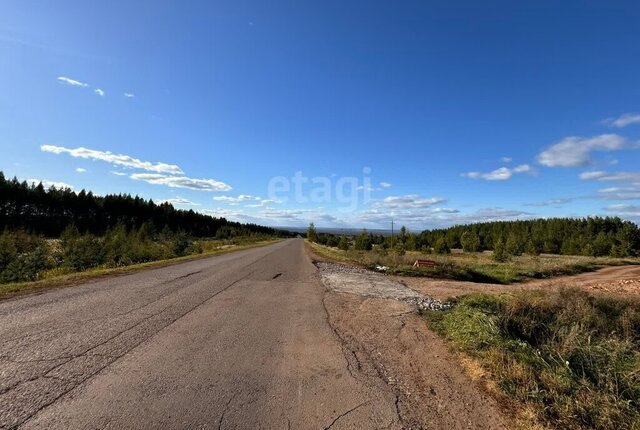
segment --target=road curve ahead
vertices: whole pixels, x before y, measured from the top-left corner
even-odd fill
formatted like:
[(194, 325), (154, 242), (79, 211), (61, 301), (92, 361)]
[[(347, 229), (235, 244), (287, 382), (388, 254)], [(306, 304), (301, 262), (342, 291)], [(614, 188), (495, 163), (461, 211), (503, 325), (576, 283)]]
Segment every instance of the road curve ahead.
[(251, 428), (296, 429), (355, 428), (399, 428), (394, 395), (381, 382), (367, 378), (354, 369), (329, 324), (323, 302), (324, 291), (314, 267), (306, 256), (302, 240), (290, 240), (267, 246), (47, 292), (0, 303), (0, 428), (155, 428)]

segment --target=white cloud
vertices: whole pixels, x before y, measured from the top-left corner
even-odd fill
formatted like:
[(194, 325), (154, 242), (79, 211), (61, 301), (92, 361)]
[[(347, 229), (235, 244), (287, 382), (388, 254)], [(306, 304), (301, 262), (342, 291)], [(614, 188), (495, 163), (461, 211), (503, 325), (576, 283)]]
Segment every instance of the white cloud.
[(634, 113), (626, 113), (617, 118), (609, 118), (604, 121), (604, 123), (617, 128), (622, 128), (634, 124), (640, 124), (640, 114)]
[(487, 173), (477, 172), (471, 172), (463, 173), (462, 176), (467, 177), (473, 179), (482, 179), (490, 181), (508, 180), (515, 174), (526, 173), (530, 174), (534, 174), (536, 172), (527, 164), (523, 164), (513, 168), (501, 167), (497, 169)]
[(530, 203), (526, 204), (526, 206), (542, 207), (551, 206), (557, 206), (566, 204), (571, 202), (575, 200), (574, 198), (554, 198), (556, 199), (551, 199), (543, 201)]
[(123, 94), (125, 98), (135, 98), (135, 94), (126, 92)]
[(384, 189), (387, 189), (391, 187), (392, 185), (392, 184), (388, 182), (383, 181), (379, 183), (379, 186)]
[(168, 203), (175, 206), (177, 205), (188, 206), (198, 206), (201, 204), (193, 202), (185, 198), (179, 197), (174, 197), (176, 198), (165, 199), (167, 200), (162, 200), (157, 203), (161, 204), (164, 203)]
[(41, 145), (41, 151), (57, 154), (68, 153), (73, 157), (87, 159), (104, 161), (111, 164), (137, 169), (161, 173), (178, 174), (183, 174), (182, 169), (176, 165), (159, 162), (155, 163), (140, 160), (124, 154), (115, 154), (109, 151), (102, 151), (90, 149), (82, 147), (76, 148), (67, 148), (59, 146), (49, 145)]
[(73, 86), (84, 87), (88, 87), (88, 84), (77, 80), (62, 76), (61, 76), (57, 78), (58, 81), (67, 85)]
[(584, 172), (580, 173), (579, 178), (583, 180), (589, 180), (598, 179), (602, 177), (607, 175), (607, 173), (603, 171), (586, 171), (588, 172)]
[(283, 220), (300, 220), (304, 217), (310, 214), (310, 210), (302, 210), (298, 209), (290, 210), (285, 209), (281, 210), (267, 209), (261, 212), (260, 211), (260, 216), (264, 218)]
[(130, 175), (131, 179), (143, 181), (151, 184), (162, 185), (175, 188), (182, 188), (205, 191), (227, 191), (231, 190), (231, 186), (223, 182), (211, 179), (196, 179), (183, 176), (170, 176), (161, 174), (147, 173), (137, 173)]
[(111, 173), (117, 176), (127, 176), (127, 173), (115, 171), (111, 171)]
[(236, 203), (254, 201), (259, 201), (262, 199), (259, 197), (248, 195), (240, 195), (236, 197), (230, 196), (217, 196), (213, 197), (213, 200), (227, 202), (232, 203)]
[(615, 204), (617, 205), (612, 205), (604, 208), (606, 211), (613, 212), (623, 215), (640, 216), (640, 205), (635, 205)]
[(443, 208), (435, 208), (431, 209), (431, 212), (437, 214), (441, 213), (444, 214), (451, 214), (460, 213), (460, 211), (456, 209), (451, 208), (447, 208), (441, 207)]
[(549, 167), (573, 167), (586, 165), (591, 163), (590, 153), (594, 151), (611, 151), (623, 149), (629, 146), (627, 139), (621, 136), (614, 134), (605, 134), (589, 138), (575, 137), (568, 137), (551, 146), (539, 154), (537, 158), (538, 162), (543, 165)]
[(585, 180), (612, 181), (640, 182), (640, 172), (616, 172), (594, 171), (590, 171), (588, 172), (584, 172), (579, 175), (579, 178)]
[(84, 173), (88, 171), (84, 168), (76, 168), (75, 171), (79, 173)]
[(262, 200), (261, 199), (258, 203), (245, 205), (245, 207), (250, 208), (256, 208), (263, 207), (267, 206), (271, 204), (278, 204), (282, 203), (281, 201), (266, 199)]
[(99, 96), (103, 97), (105, 94), (105, 93), (102, 89), (98, 88), (94, 90), (94, 93), (98, 95)]
[(196, 212), (219, 218), (223, 218), (234, 221), (241, 222), (261, 223), (264, 221), (241, 212), (224, 209), (201, 209)]
[(597, 198), (605, 200), (640, 200), (640, 184), (632, 184), (632, 186), (624, 187), (613, 187), (605, 188), (598, 190)]
[(510, 157), (501, 157), (500, 161), (504, 163), (510, 163), (512, 160), (512, 158)]
[(443, 198), (439, 198), (435, 197), (431, 198), (423, 198), (416, 194), (410, 194), (412, 195), (394, 196), (390, 196), (383, 199), (383, 200), (374, 202), (374, 207), (378, 208), (393, 209), (423, 208), (429, 207), (437, 204), (446, 202), (447, 200)]
[(46, 188), (54, 187), (58, 189), (64, 189), (66, 188), (71, 189), (75, 188), (73, 186), (63, 182), (58, 181), (54, 181), (35, 179), (27, 179), (26, 182), (30, 184), (38, 185), (40, 182)]

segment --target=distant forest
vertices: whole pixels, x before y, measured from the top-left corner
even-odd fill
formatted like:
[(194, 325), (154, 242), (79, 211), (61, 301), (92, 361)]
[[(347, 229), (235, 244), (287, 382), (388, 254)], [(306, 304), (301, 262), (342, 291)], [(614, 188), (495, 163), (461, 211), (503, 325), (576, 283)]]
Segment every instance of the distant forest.
[(449, 228), (423, 231), (419, 238), (426, 243), (434, 243), (443, 240), (449, 248), (475, 248), (479, 250), (493, 250), (496, 245), (505, 246), (510, 254), (518, 255), (522, 253), (536, 254), (543, 253), (573, 255), (613, 256), (620, 257), (639, 255), (640, 247), (640, 231), (637, 225), (629, 221), (624, 221), (617, 217), (590, 217), (586, 218), (557, 218), (516, 221), (490, 222), (456, 226)]
[(168, 230), (174, 232), (182, 232), (195, 237), (212, 237), (225, 238), (255, 234), (286, 236), (290, 234), (273, 228), (252, 224), (243, 224), (198, 213), (191, 210), (178, 210), (168, 203), (157, 204), (150, 200), (126, 194), (96, 196), (90, 191), (83, 190), (76, 192), (70, 189), (45, 188), (42, 184), (29, 184), (25, 181), (21, 182), (14, 178), (8, 181), (0, 171), (0, 231), (22, 229), (31, 233), (57, 238), (69, 226), (74, 225), (80, 232), (101, 236), (114, 227), (123, 225), (128, 229), (137, 230), (144, 224), (151, 223), (157, 231)]
[(470, 252), (489, 250), (498, 252), (502, 255), (519, 255), (524, 254), (537, 255), (541, 253), (573, 255), (626, 257), (640, 255), (640, 230), (636, 224), (616, 217), (591, 217), (587, 218), (557, 218), (520, 221), (505, 221), (460, 225), (442, 229), (426, 230), (416, 234), (403, 227), (392, 237), (372, 234), (364, 230), (352, 240), (346, 235), (340, 236), (327, 233), (320, 233), (311, 225), (306, 235), (313, 241), (345, 250), (352, 248), (356, 250), (370, 250), (375, 247), (386, 249), (393, 249), (398, 252), (413, 251), (433, 252), (444, 254), (455, 248)]

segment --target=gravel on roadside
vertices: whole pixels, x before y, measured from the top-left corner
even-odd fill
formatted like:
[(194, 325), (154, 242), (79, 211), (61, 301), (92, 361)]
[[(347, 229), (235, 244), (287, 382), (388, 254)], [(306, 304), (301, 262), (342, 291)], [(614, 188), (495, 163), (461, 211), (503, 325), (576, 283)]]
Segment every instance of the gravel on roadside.
[(370, 297), (388, 298), (403, 301), (413, 306), (419, 311), (432, 310), (439, 311), (449, 309), (450, 304), (419, 293), (398, 282), (388, 278), (383, 274), (358, 267), (328, 262), (314, 262), (320, 272), (324, 285), (331, 290)]

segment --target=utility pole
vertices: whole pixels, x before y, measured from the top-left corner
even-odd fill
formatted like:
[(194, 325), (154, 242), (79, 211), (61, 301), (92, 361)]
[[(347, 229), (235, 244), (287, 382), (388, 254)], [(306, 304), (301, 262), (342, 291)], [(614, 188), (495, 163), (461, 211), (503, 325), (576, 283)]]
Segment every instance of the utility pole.
[(394, 248), (394, 222), (392, 217), (391, 219), (391, 248), (392, 252)]

